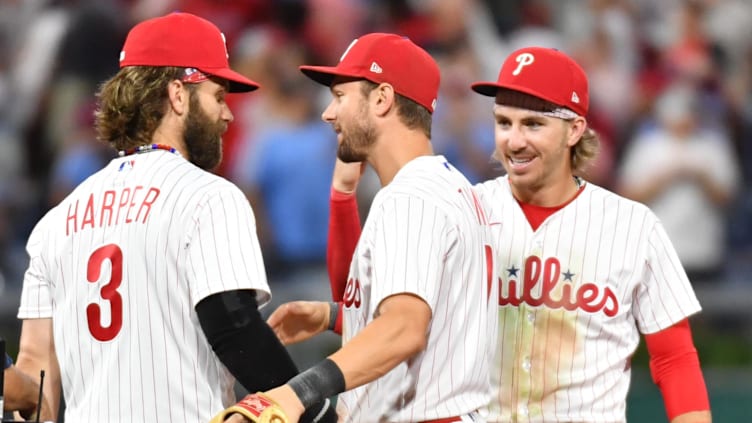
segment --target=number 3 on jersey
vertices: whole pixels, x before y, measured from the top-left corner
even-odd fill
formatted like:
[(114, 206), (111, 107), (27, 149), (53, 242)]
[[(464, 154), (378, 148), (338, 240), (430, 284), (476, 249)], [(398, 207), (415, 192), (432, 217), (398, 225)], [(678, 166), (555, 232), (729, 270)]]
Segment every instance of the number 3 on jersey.
[(111, 269), (109, 279), (105, 278), (99, 292), (102, 299), (110, 302), (110, 324), (106, 327), (102, 325), (102, 310), (98, 303), (91, 303), (86, 307), (86, 311), (89, 331), (95, 339), (105, 342), (114, 339), (122, 328), (123, 308), (122, 297), (117, 290), (122, 281), (123, 255), (121, 250), (116, 244), (109, 244), (99, 248), (92, 253), (87, 263), (87, 279), (89, 283), (97, 283), (100, 279), (102, 267), (105, 260), (109, 260)]

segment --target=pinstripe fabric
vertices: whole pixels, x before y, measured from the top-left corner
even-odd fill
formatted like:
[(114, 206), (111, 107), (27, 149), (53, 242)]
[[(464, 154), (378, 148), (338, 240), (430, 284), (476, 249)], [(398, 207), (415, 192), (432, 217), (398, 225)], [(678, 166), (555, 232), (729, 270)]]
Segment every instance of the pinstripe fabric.
[[(234, 401), (232, 377), (215, 356), (200, 327), (193, 307), (207, 295), (227, 290), (256, 289), (262, 304), (270, 298), (251, 208), (241, 191), (226, 180), (201, 170), (177, 155), (161, 150), (115, 159), (86, 181), (57, 206), (48, 212), (34, 229), (26, 247), (31, 261), (25, 276), (18, 318), (53, 318), (55, 344), (61, 371), (66, 408), (65, 421), (80, 422), (205, 422)], [(93, 307), (99, 309), (98, 319), (86, 314)], [(118, 286), (118, 269), (123, 273)]]
[(341, 394), (338, 403), (338, 412), (352, 422), (411, 422), (464, 414), (483, 407), (488, 401), (488, 365), (494, 346), (487, 341), (496, 334), (495, 308), (489, 302), (495, 298), (495, 292), (488, 293), (487, 271), (484, 245), (489, 244), (488, 231), (483, 214), (475, 205), (471, 184), (441, 156), (416, 158), (401, 169), (392, 182), (376, 194), (352, 261), (344, 299), (343, 324), (343, 343), (347, 342), (373, 320), (380, 302), (388, 296), (398, 293), (411, 293), (420, 297), (431, 307), (433, 317), (429, 329), (427, 349), (374, 382)]
[(646, 207), (590, 184), (572, 203), (548, 217), (534, 233), (511, 192), (506, 176), (476, 186), (492, 221), (498, 254), (500, 335), (491, 376), (495, 399), (491, 402), (489, 422), (624, 422), (626, 396), (630, 381), (630, 359), (639, 342), (639, 334), (659, 331), (699, 311), (700, 306), (660, 222)]

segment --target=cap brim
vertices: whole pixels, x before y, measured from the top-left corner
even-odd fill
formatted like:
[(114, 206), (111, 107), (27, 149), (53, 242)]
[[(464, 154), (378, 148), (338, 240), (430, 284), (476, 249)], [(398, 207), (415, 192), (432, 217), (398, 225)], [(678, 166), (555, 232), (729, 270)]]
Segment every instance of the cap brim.
[(567, 107), (569, 106), (559, 104), (547, 99), (543, 94), (536, 90), (520, 86), (507, 86), (493, 82), (478, 82), (471, 85), (471, 88), (475, 91), (485, 96), (496, 97), (500, 90), (507, 90), (511, 92), (516, 92), (523, 93), (561, 107)]
[(471, 87), (474, 91), (478, 93), (486, 96), (495, 97), (499, 89), (505, 88), (496, 83), (488, 82), (476, 82), (471, 85)]
[(227, 80), (229, 83), (229, 92), (233, 93), (254, 91), (260, 87), (259, 84), (232, 70), (227, 68), (221, 69), (198, 69), (203, 72)]
[(344, 77), (353, 77), (362, 78), (362, 76), (345, 73), (342, 72), (335, 67), (319, 66), (299, 66), (299, 70), (308, 77), (316, 82), (326, 86), (331, 86), (334, 78), (339, 76)]

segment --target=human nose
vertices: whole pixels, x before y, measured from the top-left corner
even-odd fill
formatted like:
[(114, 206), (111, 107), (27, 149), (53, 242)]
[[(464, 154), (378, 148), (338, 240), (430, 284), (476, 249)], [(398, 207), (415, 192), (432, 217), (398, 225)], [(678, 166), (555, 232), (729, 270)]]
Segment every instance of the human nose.
[(227, 122), (229, 123), (233, 121), (234, 120), (234, 116), (232, 112), (227, 104), (224, 104), (222, 109), (222, 113), (221, 118)]
[(334, 111), (334, 101), (333, 99), (322, 113), (321, 118), (324, 122), (331, 123), (333, 123), (336, 116), (335, 112)]
[(510, 125), (502, 131), (502, 141), (506, 143), (509, 149), (513, 151), (522, 149), (526, 146), (526, 142), (524, 134), (521, 130), (520, 126), (516, 125)]

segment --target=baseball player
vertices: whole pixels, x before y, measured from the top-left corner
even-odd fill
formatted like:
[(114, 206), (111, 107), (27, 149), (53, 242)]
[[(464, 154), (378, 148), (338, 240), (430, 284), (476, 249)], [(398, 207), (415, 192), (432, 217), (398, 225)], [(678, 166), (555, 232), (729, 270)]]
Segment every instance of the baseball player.
[[(489, 422), (624, 422), (630, 375), (630, 360), (643, 333), (650, 356), (650, 371), (662, 394), (670, 422), (711, 422), (707, 393), (687, 318), (701, 308), (661, 223), (648, 208), (585, 181), (582, 177), (598, 151), (597, 135), (587, 127), (588, 87), (586, 74), (574, 60), (554, 49), (531, 47), (513, 52), (503, 63), (497, 82), (478, 82), (471, 87), (480, 94), (496, 97), (494, 107), (496, 150), (494, 154), (508, 174), (475, 186), (493, 229), (497, 251), (499, 334), (491, 377), (494, 396), (489, 406)], [(334, 187), (343, 190), (331, 199), (332, 215), (340, 219), (331, 225), (357, 231), (354, 197), (345, 195), (355, 189), (359, 173), (357, 169), (345, 169), (336, 174)], [(341, 258), (348, 251), (333, 251), (329, 253), (333, 295), (341, 295), (343, 284)], [(332, 231), (331, 249), (347, 249), (352, 236)]]
[[(61, 384), (65, 402), (65, 422), (144, 422), (163, 421), (203, 423), (234, 402), (234, 376), (249, 391), (263, 390), (276, 386), (298, 373), (293, 361), (257, 310), (271, 298), (256, 234), (254, 215), (246, 198), (235, 185), (209, 172), (221, 160), (221, 137), (234, 117), (225, 102), (227, 93), (253, 91), (259, 85), (230, 69), (223, 35), (213, 23), (191, 14), (175, 13), (141, 22), (130, 30), (120, 56), (120, 72), (103, 84), (98, 94), (97, 129), (100, 138), (118, 150), (120, 155), (81, 184), (37, 223), (26, 245), (31, 260), (25, 276), (18, 317), (24, 319), (18, 365), (31, 374), (45, 368), (50, 382), (45, 385), (54, 410), (58, 409)], [(313, 404), (302, 420), (335, 421), (335, 411), (324, 400)]]
[[(383, 186), (376, 196), (350, 265), (348, 282), (341, 308), (325, 302), (296, 302), (283, 305), (267, 320), (281, 338), (291, 343), (321, 331), (342, 318), (343, 347), (317, 365), (267, 393), (294, 423), (301, 407), (339, 393), (337, 410), (342, 422), (427, 422), (482, 421), (476, 412), (488, 403), (488, 369), (492, 347), (485, 340), (495, 335), (495, 307), (490, 303), (497, 295), (491, 282), (493, 252), (487, 238), (488, 224), (467, 179), (442, 157), (433, 155), (430, 139), (431, 118), (439, 86), (439, 69), (432, 57), (408, 39), (393, 34), (371, 33), (354, 40), (335, 67), (304, 66), (300, 68), (308, 77), (331, 88), (333, 99), (321, 116), (338, 134), (338, 158), (345, 162), (367, 161), (375, 170)], [(256, 415), (258, 402), (246, 401), (214, 419), (220, 422), (228, 413), (245, 409)], [(238, 415), (231, 416), (232, 421), (242, 421)]]

